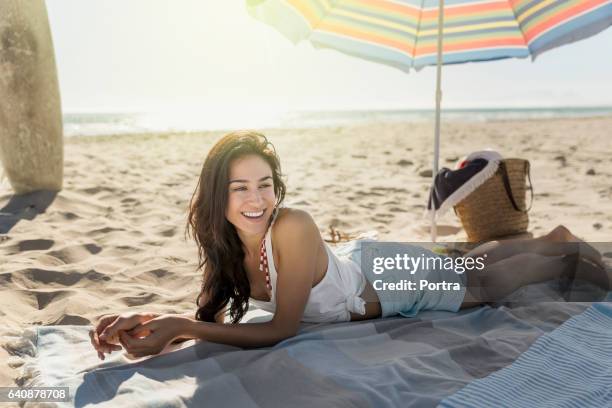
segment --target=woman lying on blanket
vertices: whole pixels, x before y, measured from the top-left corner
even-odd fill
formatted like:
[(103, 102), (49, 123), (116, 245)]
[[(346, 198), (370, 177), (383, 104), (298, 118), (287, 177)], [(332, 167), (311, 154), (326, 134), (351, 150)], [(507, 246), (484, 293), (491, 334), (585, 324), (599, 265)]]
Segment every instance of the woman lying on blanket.
[[(195, 317), (141, 313), (104, 316), (90, 332), (92, 343), (102, 360), (105, 353), (124, 348), (135, 357), (160, 353), (169, 343), (179, 339), (192, 338), (244, 347), (271, 346), (296, 334), (301, 322), (327, 322), (371, 319), (396, 315), (411, 316), (426, 309), (453, 311), (478, 305), (490, 299), (499, 299), (526, 284), (559, 278), (568, 269), (563, 256), (577, 253), (578, 245), (560, 245), (556, 242), (579, 242), (567, 229), (560, 226), (541, 238), (487, 243), (465, 255), (483, 261), (483, 269), (464, 272), (421, 268), (408, 273), (404, 270), (388, 271), (382, 274), (362, 273), (360, 266), (363, 240), (355, 241), (334, 254), (324, 242), (317, 226), (307, 212), (282, 207), (285, 191), (278, 158), (272, 146), (263, 135), (253, 132), (235, 132), (225, 136), (213, 147), (204, 163), (196, 190), (191, 201), (187, 227), (199, 247), (199, 267), (203, 272), (203, 283), (197, 301), (198, 308)], [(590, 266), (582, 277), (606, 287), (610, 284), (598, 252), (581, 241), (579, 256), (588, 258)], [(231, 323), (238, 323), (247, 311), (249, 302), (275, 314), (269, 322), (225, 325), (224, 317), (228, 306)], [(428, 256), (449, 259), (415, 246), (403, 245), (398, 249), (417, 258)], [(390, 283), (414, 281), (412, 289), (390, 290)], [(427, 284), (422, 288), (417, 282), (425, 280)]]

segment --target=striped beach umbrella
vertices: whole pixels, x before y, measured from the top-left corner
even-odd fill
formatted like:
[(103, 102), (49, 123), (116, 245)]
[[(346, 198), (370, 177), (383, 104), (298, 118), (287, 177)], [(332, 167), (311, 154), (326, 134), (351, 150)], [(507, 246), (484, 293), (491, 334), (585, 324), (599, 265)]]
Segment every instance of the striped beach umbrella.
[[(428, 65), (437, 65), (436, 105), (433, 172), (434, 179), (438, 169), (440, 108), (441, 104), (441, 65), (512, 58), (535, 58), (540, 54), (553, 48), (589, 37), (612, 25), (612, 0), (246, 0), (249, 13), (256, 18), (273, 26), (293, 42), (310, 41), (316, 48), (330, 48), (358, 57), (392, 66), (407, 72), (411, 69), (419, 69)], [(435, 240), (435, 224), (432, 218), (432, 239)]]
[[(439, 28), (443, 28), (443, 64), (493, 60), (503, 58), (536, 56), (547, 50), (591, 36), (612, 25), (612, 0), (447, 0), (443, 2), (436, 0), (247, 0), (248, 10), (255, 17), (273, 26), (295, 43), (308, 39), (315, 47), (332, 48), (362, 58), (388, 64), (403, 70), (437, 64), (437, 45)], [(439, 27), (440, 8), (443, 4), (443, 26)]]

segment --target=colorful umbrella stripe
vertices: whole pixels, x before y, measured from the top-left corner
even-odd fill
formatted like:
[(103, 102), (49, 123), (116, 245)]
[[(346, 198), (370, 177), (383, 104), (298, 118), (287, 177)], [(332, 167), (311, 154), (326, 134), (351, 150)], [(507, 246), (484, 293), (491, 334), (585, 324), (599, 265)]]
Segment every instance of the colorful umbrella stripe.
[[(436, 63), (439, 4), (437, 0), (246, 0), (251, 15), (274, 26), (295, 43), (308, 39), (317, 47), (331, 48), (367, 59), (395, 66), (405, 71)], [(444, 27), (443, 64), (517, 57), (536, 56), (549, 49), (594, 35), (612, 24), (612, 0), (517, 0), (501, 1), (445, 0)]]

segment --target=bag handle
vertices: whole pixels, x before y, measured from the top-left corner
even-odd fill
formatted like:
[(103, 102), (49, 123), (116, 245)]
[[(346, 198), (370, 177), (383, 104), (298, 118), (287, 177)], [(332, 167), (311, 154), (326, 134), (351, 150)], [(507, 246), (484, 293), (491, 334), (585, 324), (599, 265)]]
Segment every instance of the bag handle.
[(530, 191), (530, 202), (529, 207), (522, 211), (518, 206), (514, 198), (511, 187), (505, 164), (502, 160), (499, 164), (499, 167), (501, 171), (503, 183), (507, 194), (515, 210), (521, 212), (527, 213), (531, 209), (533, 202), (533, 185), (530, 176), (530, 165), (529, 161), (525, 161), (525, 172), (528, 178), (529, 182), (528, 188)]

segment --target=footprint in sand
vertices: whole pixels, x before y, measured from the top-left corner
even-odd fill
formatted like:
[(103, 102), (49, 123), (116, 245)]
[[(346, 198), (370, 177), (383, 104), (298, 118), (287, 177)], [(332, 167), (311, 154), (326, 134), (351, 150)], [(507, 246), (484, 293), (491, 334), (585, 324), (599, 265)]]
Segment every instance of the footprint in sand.
[(378, 206), (374, 203), (370, 203), (366, 204), (359, 204), (358, 206), (362, 208), (369, 209), (367, 210), (372, 210), (376, 208)]
[(36, 239), (34, 240), (24, 240), (17, 243), (14, 247), (16, 249), (20, 252), (26, 251), (39, 250), (46, 250), (50, 248), (54, 245), (54, 241), (45, 239)]
[(78, 216), (78, 215), (72, 212), (61, 212), (58, 214), (64, 218), (64, 219), (69, 220), (73, 220), (81, 217)]
[(144, 250), (143, 248), (130, 245), (117, 245), (113, 247), (104, 251), (106, 255), (112, 257), (119, 257), (125, 255), (131, 255), (142, 252)]
[(102, 234), (107, 234), (111, 232), (118, 231), (126, 231), (124, 230), (126, 229), (122, 228), (105, 227), (103, 228), (95, 229), (90, 231), (85, 235)]
[(370, 190), (377, 192), (382, 192), (386, 193), (390, 192), (397, 193), (406, 193), (409, 191), (404, 188), (390, 187), (374, 187)]
[(126, 197), (128, 198), (125, 198), (120, 201), (122, 204), (126, 204), (139, 205), (140, 203), (141, 202), (137, 199), (130, 197)]
[(176, 227), (172, 227), (159, 232), (159, 235), (166, 237), (173, 237), (176, 233), (177, 229)]
[(414, 164), (414, 162), (409, 160), (404, 159), (400, 159), (396, 164), (402, 167), (410, 166)]
[(156, 279), (168, 277), (168, 276), (173, 274), (173, 273), (166, 269), (160, 268), (156, 269), (152, 270), (146, 271), (138, 275), (140, 277), (149, 277), (156, 278)]
[(5, 274), (0, 274), (0, 279), (8, 280), (23, 288), (32, 289), (40, 288), (41, 284), (48, 285), (49, 287), (68, 286), (85, 286), (83, 284), (90, 282), (94, 283), (111, 280), (110, 276), (91, 270), (86, 272), (49, 270), (37, 268), (28, 268)]
[(358, 195), (363, 196), (384, 196), (385, 194), (375, 191), (372, 188), (372, 190), (367, 192), (360, 190), (356, 192)]
[(135, 280), (148, 286), (156, 287), (160, 287), (162, 282), (176, 282), (180, 277), (176, 273), (164, 268), (158, 268), (140, 272), (129, 278)]
[(139, 306), (151, 303), (158, 303), (161, 298), (158, 294), (152, 293), (142, 293), (136, 296), (127, 296), (120, 299), (125, 305), (130, 307), (135, 306)]
[(85, 244), (83, 245), (78, 245), (65, 247), (59, 250), (55, 251), (48, 252), (47, 254), (56, 258), (60, 260), (66, 264), (77, 263), (81, 261), (101, 252), (102, 248), (94, 244)]
[(61, 290), (41, 291), (33, 291), (37, 301), (39, 310), (43, 309), (52, 302), (67, 298), (74, 295), (75, 291), (68, 290), (64, 290), (60, 289)]
[(387, 211), (395, 213), (405, 212), (408, 212), (408, 210), (404, 208), (396, 207), (392, 207)]
[(171, 263), (178, 264), (183, 264), (188, 262), (188, 261), (182, 258), (174, 256), (167, 256), (163, 257), (163, 259)]
[(99, 194), (98, 193), (103, 191), (113, 193), (117, 190), (116, 189), (103, 186), (96, 186), (98, 187), (94, 187), (81, 189), (78, 191), (91, 195)]
[(46, 267), (52, 268), (64, 265), (66, 264), (61, 260), (53, 256), (51, 256), (45, 253), (43, 253), (38, 255), (35, 259), (37, 263), (37, 265), (43, 268), (48, 268)]
[(66, 314), (61, 316), (57, 319), (55, 321), (49, 322), (49, 325), (78, 325), (80, 326), (89, 325), (92, 323), (88, 319), (81, 316)]

